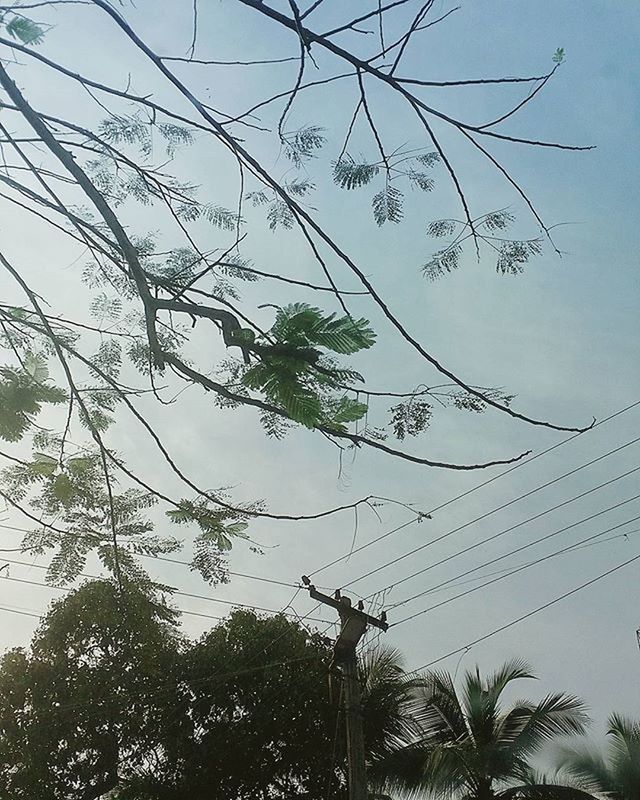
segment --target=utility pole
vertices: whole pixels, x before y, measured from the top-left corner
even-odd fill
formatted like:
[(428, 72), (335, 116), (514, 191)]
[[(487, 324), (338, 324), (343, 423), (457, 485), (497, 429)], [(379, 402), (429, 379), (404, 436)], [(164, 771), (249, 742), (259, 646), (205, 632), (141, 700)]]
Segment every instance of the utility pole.
[(341, 668), (343, 679), (344, 710), (346, 722), (348, 769), (348, 786), (349, 800), (368, 800), (368, 793), (360, 685), (356, 652), (356, 646), (370, 624), (384, 631), (389, 629), (384, 612), (379, 619), (364, 612), (362, 600), (358, 602), (358, 607), (353, 607), (350, 598), (343, 596), (337, 589), (333, 598), (316, 590), (307, 577), (303, 575), (302, 580), (309, 591), (311, 598), (336, 609), (340, 617), (341, 629), (334, 646), (333, 662)]

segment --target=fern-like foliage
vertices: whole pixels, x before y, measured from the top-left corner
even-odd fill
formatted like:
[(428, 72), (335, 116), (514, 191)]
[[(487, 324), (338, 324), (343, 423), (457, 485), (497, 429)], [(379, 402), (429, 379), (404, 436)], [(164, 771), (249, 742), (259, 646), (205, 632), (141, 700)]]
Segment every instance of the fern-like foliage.
[(326, 315), (319, 309), (304, 303), (294, 303), (279, 309), (271, 333), (279, 342), (304, 347), (316, 345), (340, 354), (352, 354), (362, 349), (371, 347), (375, 341), (375, 334), (365, 319), (355, 319), (346, 316), (338, 317), (335, 313)]
[(406, 174), (411, 184), (416, 188), (420, 189), (421, 191), (428, 192), (432, 191), (435, 186), (435, 180), (430, 176), (423, 172), (412, 169), (408, 169)]
[(324, 128), (316, 126), (307, 126), (294, 131), (285, 133), (282, 136), (284, 154), (296, 167), (300, 167), (307, 161), (316, 156), (316, 152), (323, 146), (326, 141), (324, 134)]
[[(464, 391), (452, 391), (449, 395), (450, 400), (456, 408), (463, 410), (471, 411), (475, 413), (482, 413), (487, 409), (487, 404), (482, 398)], [(501, 389), (495, 389), (479, 387), (479, 391), (486, 397), (508, 407), (516, 396), (507, 394)]]
[(56, 404), (63, 402), (67, 397), (65, 392), (49, 382), (49, 375), (45, 360), (40, 356), (29, 354), (23, 359), (22, 368), (0, 367), (0, 438), (14, 442), (20, 440), (33, 423), (45, 403)]
[(516, 275), (524, 272), (524, 265), (533, 257), (542, 253), (542, 239), (538, 238), (525, 240), (506, 238), (504, 234), (515, 221), (515, 216), (508, 210), (502, 209), (488, 213), (471, 223), (452, 219), (443, 219), (430, 222), (427, 227), (427, 235), (434, 238), (453, 237), (449, 245), (436, 251), (422, 268), (423, 273), (429, 280), (436, 280), (458, 268), (465, 243), (471, 239), (478, 250), (483, 245), (492, 254), (498, 253), (496, 264), (497, 272), (504, 275)]
[(437, 251), (433, 255), (429, 261), (422, 267), (423, 274), (430, 280), (435, 280), (458, 268), (460, 257), (462, 253), (462, 248), (459, 244)]
[(260, 422), (268, 436), (272, 438), (280, 440), (284, 438), (292, 428), (292, 423), (273, 412), (263, 411), (260, 416)]
[[(100, 371), (108, 375), (113, 378), (117, 378), (120, 373), (122, 365), (122, 347), (119, 341), (113, 338), (106, 338), (101, 341), (97, 351), (91, 362), (98, 367)], [(114, 397), (112, 393), (106, 393), (108, 398)], [(97, 395), (98, 399), (105, 395), (104, 393)]]
[(403, 178), (408, 180), (410, 186), (425, 192), (431, 191), (435, 185), (435, 181), (424, 169), (431, 169), (439, 160), (439, 153), (429, 153), (418, 156), (408, 155), (401, 150), (377, 162), (370, 162), (362, 158), (357, 160), (347, 152), (333, 163), (333, 181), (342, 188), (349, 190), (359, 189), (369, 184), (380, 174), (384, 174), (385, 180), (384, 187), (373, 196), (372, 205), (374, 220), (380, 227), (387, 222), (399, 223), (404, 215), (403, 207), (404, 199), (403, 191), (390, 182)]
[(398, 439), (402, 440), (407, 436), (415, 436), (427, 429), (430, 423), (433, 411), (432, 404), (424, 400), (413, 398), (410, 401), (399, 404), (390, 408), (390, 424), (394, 434)]
[[(86, 451), (62, 458), (59, 452), (35, 452), (30, 461), (7, 468), (2, 474), (3, 486), (17, 499), (29, 498), (30, 505), (45, 519), (55, 520), (54, 526), (45, 526), (26, 535), (22, 543), (23, 551), (38, 554), (53, 549), (54, 553), (48, 573), (48, 581), (55, 583), (66, 583), (77, 578), (84, 567), (89, 553), (93, 551), (113, 555), (113, 534), (117, 537), (122, 557), (120, 567), (124, 573), (126, 551), (154, 554), (170, 552), (181, 546), (177, 539), (152, 535), (153, 523), (145, 514), (156, 502), (156, 498), (148, 492), (131, 489), (116, 492), (117, 480), (110, 474), (112, 492), (110, 497), (105, 484), (102, 458), (96, 451)], [(113, 571), (114, 563), (104, 561), (105, 566)]]
[(204, 499), (200, 498), (194, 501), (185, 499), (180, 502), (178, 507), (165, 512), (172, 522), (179, 525), (194, 524), (200, 529), (194, 540), (194, 554), (191, 566), (192, 570), (198, 571), (205, 581), (212, 583), (228, 582), (228, 570), (225, 555), (232, 547), (234, 540), (247, 538), (247, 531), (248, 524), (242, 515), (219, 508), (214, 508)]
[(186, 127), (167, 123), (157, 124), (157, 128), (164, 140), (167, 153), (171, 158), (180, 147), (191, 145), (194, 140), (193, 132)]
[(237, 254), (232, 254), (226, 257), (224, 261), (218, 264), (218, 269), (222, 274), (232, 278), (236, 278), (244, 281), (255, 282), (261, 280), (261, 276), (249, 270), (252, 266), (252, 262), (248, 259), (244, 258)]
[(374, 218), (378, 226), (382, 226), (386, 221), (398, 223), (403, 219), (403, 196), (402, 192), (388, 183), (383, 190), (375, 195), (372, 200), (372, 205)]
[(279, 227), (287, 229), (293, 228), (295, 220), (293, 215), (288, 205), (282, 200), (278, 198), (270, 204), (267, 214), (267, 219), (270, 229), (274, 230)]
[(436, 220), (429, 223), (427, 227), (427, 235), (431, 237), (438, 238), (453, 234), (457, 225), (456, 221), (451, 219), (443, 219), (441, 220)]
[(481, 223), (489, 232), (504, 231), (508, 229), (515, 221), (515, 216), (507, 210), (503, 209), (497, 211), (491, 212), (485, 215)]
[[(272, 190), (259, 189), (246, 193), (245, 198), (255, 207), (266, 207), (266, 217), (271, 231), (278, 228), (293, 229), (295, 222), (295, 217), (289, 203), (279, 194)], [(315, 189), (315, 185), (310, 180), (300, 178), (282, 183), (282, 187), (287, 195), (299, 202)]]
[(45, 33), (44, 28), (28, 18), (21, 16), (15, 16), (5, 24), (5, 30), (11, 37), (27, 45), (38, 45), (43, 42)]
[(524, 270), (524, 265), (529, 261), (532, 256), (539, 255), (542, 251), (542, 241), (539, 239), (524, 241), (510, 241), (501, 243), (498, 259), (496, 265), (496, 270), (503, 275), (509, 274), (514, 275), (521, 274)]
[(183, 220), (189, 222), (193, 222), (201, 219), (206, 220), (214, 226), (220, 229), (230, 231), (235, 230), (239, 222), (242, 222), (242, 218), (238, 219), (238, 214), (228, 209), (216, 204), (203, 204), (199, 203), (195, 201), (180, 204), (175, 210), (178, 217)]
[(356, 162), (351, 155), (347, 154), (343, 158), (333, 163), (333, 178), (335, 183), (344, 189), (351, 190), (364, 186), (371, 182), (380, 172), (380, 164), (375, 164), (367, 163), (363, 161)]
[(212, 543), (217, 548), (222, 551), (229, 551), (232, 546), (232, 539), (237, 537), (246, 538), (246, 530), (248, 526), (247, 521), (235, 519), (228, 510), (219, 508), (212, 508), (208, 501), (201, 499), (194, 501), (185, 499), (180, 502), (179, 507), (166, 512), (167, 517), (175, 524), (189, 524), (194, 523), (199, 527), (201, 538)]
[(298, 198), (302, 198), (306, 196), (315, 189), (315, 184), (307, 179), (296, 179), (284, 183), (284, 187), (289, 194)]
[(157, 123), (151, 119), (144, 119), (139, 115), (113, 115), (99, 123), (98, 131), (103, 141), (116, 145), (125, 145), (136, 146), (143, 156), (150, 156), (153, 150), (153, 131), (157, 131), (160, 135), (165, 150), (169, 156), (173, 156), (180, 147), (192, 144), (194, 140), (193, 132), (188, 127), (167, 123)]
[(367, 320), (329, 314), (303, 303), (296, 303), (278, 310), (274, 324), (269, 332), (269, 340), (276, 344), (259, 344), (260, 361), (245, 371), (241, 382), (247, 389), (262, 391), (271, 403), (286, 412), (290, 418), (310, 428), (323, 424), (338, 430), (345, 430), (347, 424), (361, 418), (366, 412), (366, 405), (344, 395), (335, 395), (345, 380), (363, 379), (352, 370), (342, 370), (322, 352), (327, 351), (343, 355), (350, 355), (373, 345), (376, 337)]
[(105, 292), (101, 292), (90, 302), (89, 311), (92, 317), (100, 322), (107, 320), (115, 320), (122, 314), (122, 298), (118, 296), (108, 296)]
[(102, 139), (113, 144), (125, 144), (137, 146), (142, 154), (146, 156), (150, 155), (152, 148), (150, 125), (148, 121), (143, 121), (138, 115), (126, 116), (115, 115), (101, 121), (98, 127), (98, 132)]

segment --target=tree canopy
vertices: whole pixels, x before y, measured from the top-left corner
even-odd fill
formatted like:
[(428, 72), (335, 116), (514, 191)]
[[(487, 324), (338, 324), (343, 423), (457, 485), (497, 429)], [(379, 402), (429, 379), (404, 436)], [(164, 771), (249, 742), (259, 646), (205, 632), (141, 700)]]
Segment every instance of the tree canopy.
[[(131, 584), (122, 593), (114, 581), (91, 581), (54, 604), (38, 630), (29, 649), (7, 651), (0, 665), (0, 790), (13, 798), (60, 800), (75, 797), (91, 800), (113, 790), (120, 800), (176, 800), (180, 798), (312, 798), (343, 797), (345, 790), (345, 744), (340, 673), (330, 670), (332, 652), (329, 640), (282, 616), (260, 617), (251, 611), (238, 610), (194, 643), (178, 634), (177, 615)], [(382, 648), (368, 655), (362, 667), (365, 733), (368, 751), (379, 756), (414, 727), (409, 711), (419, 680), (405, 673), (398, 652)]]
[[(195, 642), (178, 633), (178, 613), (129, 582), (122, 591), (113, 579), (86, 582), (52, 605), (28, 648), (7, 651), (0, 662), (0, 793), (16, 800), (93, 800), (105, 796), (126, 800), (298, 798), (343, 800), (346, 795), (345, 701), (341, 669), (334, 664), (331, 640), (282, 615), (262, 617), (250, 610), (237, 610)], [(456, 687), (455, 676), (445, 672), (408, 673), (397, 650), (379, 645), (364, 651), (359, 664), (365, 744), (372, 796), (474, 798), (481, 800), (593, 800), (593, 796), (632, 800), (637, 784), (637, 723), (616, 715), (611, 717), (607, 758), (581, 744), (557, 745), (558, 739), (585, 733), (588, 720), (582, 700), (558, 691), (535, 701), (524, 699), (505, 705), (504, 696), (514, 683), (534, 677), (524, 661), (509, 661), (484, 678), (477, 669), (466, 672)], [(538, 755), (550, 742), (554, 747), (560, 772), (545, 776), (536, 769)]]

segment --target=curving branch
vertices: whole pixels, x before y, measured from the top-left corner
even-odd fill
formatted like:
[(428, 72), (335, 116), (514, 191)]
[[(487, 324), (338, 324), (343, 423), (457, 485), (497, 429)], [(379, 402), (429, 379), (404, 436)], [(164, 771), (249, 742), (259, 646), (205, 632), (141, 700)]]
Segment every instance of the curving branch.
[[(297, 220), (305, 222), (300, 227), (328, 278), (333, 282), (306, 229), (307, 225), (358, 278), (387, 318), (409, 344), (426, 360), (440, 372), (468, 392), (500, 411), (530, 424), (558, 430), (581, 432), (589, 428), (564, 426), (533, 418), (515, 411), (483, 395), (446, 368), (415, 339), (395, 316), (360, 268), (352, 260), (315, 221), (262, 166), (259, 161), (231, 136), (184, 84), (174, 75), (154, 52), (133, 30), (123, 17), (104, 0), (91, 0), (96, 5), (103, 9), (126, 34), (133, 43), (146, 55), (210, 125), (218, 137), (237, 158), (241, 158), (287, 205)], [(462, 130), (474, 130), (480, 133), (543, 146), (556, 146), (566, 149), (577, 149), (573, 147), (501, 136), (457, 121), (431, 108), (413, 96), (404, 88), (396, 84), (394, 79), (319, 35), (304, 27), (300, 29), (307, 42), (316, 42), (353, 65), (392, 85), (416, 107), (450, 123)], [(298, 33), (298, 26), (296, 21), (267, 6), (259, 0), (238, 0)], [(338, 301), (343, 304), (342, 298), (337, 294)]]

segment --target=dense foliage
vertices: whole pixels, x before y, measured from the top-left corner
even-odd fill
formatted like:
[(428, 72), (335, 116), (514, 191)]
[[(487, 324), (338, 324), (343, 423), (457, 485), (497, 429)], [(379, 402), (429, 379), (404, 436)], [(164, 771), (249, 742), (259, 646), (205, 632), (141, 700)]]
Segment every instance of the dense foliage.
[[(0, 666), (0, 794), (20, 800), (67, 800), (71, 797), (93, 800), (114, 789), (119, 800), (162, 800), (226, 798), (311, 798), (343, 797), (345, 784), (345, 747), (339, 674), (332, 674), (333, 692), (329, 691), (330, 642), (282, 616), (261, 618), (248, 611), (237, 611), (195, 643), (178, 635), (175, 615), (130, 584), (122, 595), (113, 582), (93, 581), (53, 605), (29, 648), (7, 651)], [(364, 676), (365, 729), (368, 749), (381, 754), (411, 725), (407, 712), (416, 681), (404, 676), (397, 654), (384, 650), (369, 660)]]

